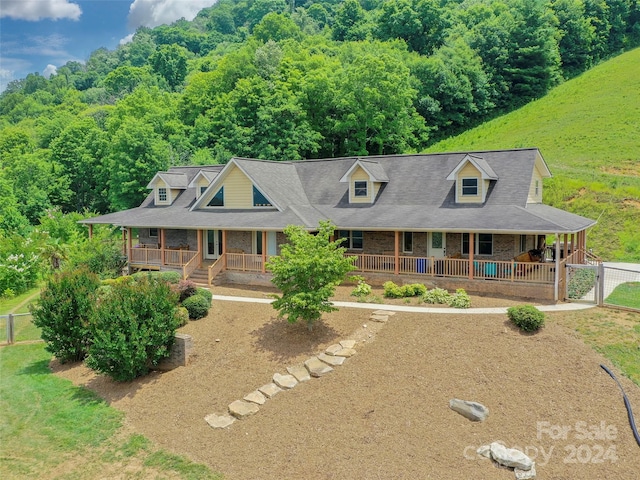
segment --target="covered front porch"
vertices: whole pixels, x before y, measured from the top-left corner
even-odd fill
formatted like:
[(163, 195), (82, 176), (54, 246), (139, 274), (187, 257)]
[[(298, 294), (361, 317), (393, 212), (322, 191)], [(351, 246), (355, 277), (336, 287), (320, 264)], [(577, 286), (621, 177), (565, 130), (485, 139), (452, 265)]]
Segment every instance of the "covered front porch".
[[(498, 290), (509, 296), (514, 289), (508, 285), (535, 285), (549, 292), (544, 296), (554, 300), (561, 300), (564, 295), (564, 266), (568, 259), (574, 263), (586, 263), (586, 232), (553, 235), (552, 245), (545, 244), (547, 236), (539, 234), (480, 234), (473, 232), (410, 232), (394, 231), (364, 232), (337, 230), (336, 235), (345, 238), (346, 255), (356, 257), (354, 274), (386, 276), (390, 278), (400, 276), (424, 278), (433, 283), (447, 283), (444, 279), (458, 280), (481, 291), (481, 284), (491, 284), (490, 292)], [(268, 274), (266, 266), (270, 256), (279, 254), (279, 245), (287, 241), (282, 232), (264, 231), (145, 229), (138, 229), (138, 242), (134, 242), (132, 228), (123, 228), (123, 239), (130, 270), (178, 270), (186, 280), (200, 269), (201, 279), (211, 285), (215, 277), (222, 272)], [(518, 255), (522, 250), (538, 252), (540, 257)]]

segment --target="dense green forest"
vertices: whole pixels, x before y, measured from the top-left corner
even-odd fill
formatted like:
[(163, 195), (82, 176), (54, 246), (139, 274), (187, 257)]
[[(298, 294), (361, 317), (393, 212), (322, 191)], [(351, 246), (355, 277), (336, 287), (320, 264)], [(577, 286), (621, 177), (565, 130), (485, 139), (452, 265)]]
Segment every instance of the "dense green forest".
[(146, 185), (155, 172), (173, 165), (224, 163), (233, 155), (280, 160), (421, 151), (439, 141), (517, 108), (545, 95), (551, 88), (640, 43), (640, 0), (357, 0), (310, 2), (275, 0), (221, 0), (191, 21), (138, 29), (131, 42), (112, 50), (96, 49), (85, 63), (69, 62), (48, 79), (35, 73), (9, 84), (0, 97), (0, 238), (13, 240), (0, 246), (0, 258), (10, 254), (19, 241), (44, 221), (52, 230), (60, 213), (96, 214), (137, 206), (147, 193)]

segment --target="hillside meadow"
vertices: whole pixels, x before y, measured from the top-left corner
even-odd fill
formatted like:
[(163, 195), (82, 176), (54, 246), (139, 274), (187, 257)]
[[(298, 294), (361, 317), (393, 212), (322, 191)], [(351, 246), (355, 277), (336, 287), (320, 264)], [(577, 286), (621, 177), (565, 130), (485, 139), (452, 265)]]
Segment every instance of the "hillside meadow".
[(554, 177), (544, 183), (544, 202), (596, 220), (598, 224), (588, 232), (588, 245), (598, 255), (606, 260), (640, 261), (640, 49), (635, 49), (606, 62), (557, 87), (544, 97), (511, 113), (495, 119), (455, 137), (434, 144), (428, 151), (447, 151), (528, 147), (538, 147), (549, 166)]

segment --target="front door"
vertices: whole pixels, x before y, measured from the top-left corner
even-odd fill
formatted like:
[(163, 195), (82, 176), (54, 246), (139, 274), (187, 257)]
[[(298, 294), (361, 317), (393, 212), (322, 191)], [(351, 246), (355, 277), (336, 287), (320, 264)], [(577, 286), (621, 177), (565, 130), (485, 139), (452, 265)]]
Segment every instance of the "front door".
[(428, 232), (428, 255), (437, 258), (444, 258), (446, 254), (446, 236), (444, 232)]
[(204, 259), (215, 259), (219, 258), (222, 253), (222, 230), (206, 230), (204, 233)]

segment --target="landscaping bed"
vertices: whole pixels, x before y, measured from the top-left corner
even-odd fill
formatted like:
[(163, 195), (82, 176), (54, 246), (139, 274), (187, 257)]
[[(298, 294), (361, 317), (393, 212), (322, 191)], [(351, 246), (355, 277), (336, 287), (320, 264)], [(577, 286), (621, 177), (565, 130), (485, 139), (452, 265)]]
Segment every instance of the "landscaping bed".
[[(372, 310), (346, 308), (325, 316), (310, 334), (304, 325), (290, 325), (278, 319), (270, 305), (215, 301), (207, 317), (179, 329), (193, 336), (196, 356), (189, 366), (120, 384), (92, 372), (81, 364), (65, 365), (52, 364), (57, 374), (92, 389), (125, 414), (128, 425), (165, 448), (206, 464), (229, 479), (439, 478), (512, 479), (515, 475), (473, 455), (476, 447), (498, 440), (539, 454), (536, 460), (539, 479), (588, 478), (628, 479), (631, 472), (640, 471), (640, 451), (633, 439), (619, 389), (599, 365), (605, 360), (550, 316), (545, 328), (535, 335), (522, 334), (501, 315), (434, 314), (398, 313), (370, 337), (362, 332)], [(227, 405), (270, 381), (273, 374), (299, 362), (356, 333), (363, 339), (356, 347), (358, 353), (325, 377), (310, 380), (267, 401), (257, 414), (221, 431), (210, 428), (203, 418), (210, 413), (225, 413)], [(452, 397), (478, 401), (491, 409), (487, 422), (472, 423), (447, 408)], [(239, 289), (227, 286), (214, 288), (214, 294), (250, 296), (268, 295), (265, 289)], [(606, 438), (581, 438), (576, 426), (597, 429), (604, 425), (616, 433)], [(640, 410), (640, 388), (619, 375), (637, 415)], [(472, 307), (511, 306), (510, 300), (472, 297)], [(565, 438), (553, 438), (539, 425), (571, 428)], [(348, 287), (340, 287), (335, 299), (356, 301), (348, 296)], [(600, 447), (616, 455), (603, 458)]]

